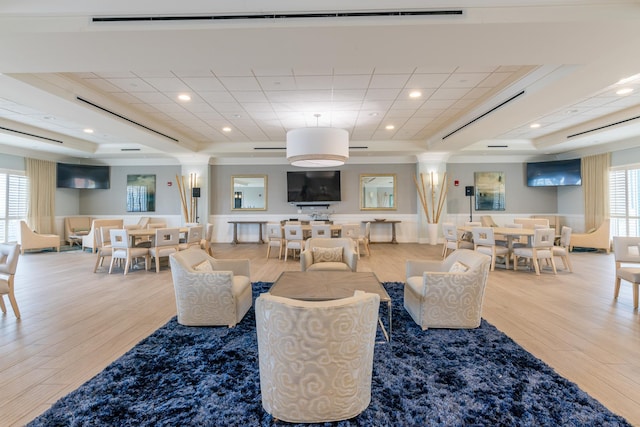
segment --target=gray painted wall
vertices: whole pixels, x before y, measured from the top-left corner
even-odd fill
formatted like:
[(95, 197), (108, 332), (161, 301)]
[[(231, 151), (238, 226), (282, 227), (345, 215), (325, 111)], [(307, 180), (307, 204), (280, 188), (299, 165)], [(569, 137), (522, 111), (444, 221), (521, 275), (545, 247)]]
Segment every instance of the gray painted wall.
[[(182, 211), (179, 191), (176, 182), (176, 175), (181, 176), (181, 166), (112, 166), (110, 189), (104, 190), (91, 189), (71, 190), (79, 192), (79, 215), (126, 215), (126, 190), (127, 174), (156, 174), (156, 212), (149, 212), (149, 215), (180, 215)], [(167, 186), (168, 182), (172, 182), (172, 186)]]
[[(469, 213), (469, 198), (464, 195), (464, 186), (474, 185), (474, 171), (503, 171), (506, 177), (506, 210), (501, 212), (508, 214), (514, 213), (535, 214), (557, 213), (567, 215), (583, 215), (582, 187), (546, 188), (530, 188), (525, 185), (525, 163), (448, 163), (447, 172), (452, 182), (457, 179), (460, 183), (459, 187), (451, 186), (447, 197), (447, 212), (453, 214)], [(127, 167), (111, 166), (111, 188), (107, 190), (88, 190), (56, 189), (56, 216), (81, 215), (126, 215), (126, 174), (156, 174), (156, 215), (181, 215), (181, 209), (175, 176), (182, 174), (180, 166), (155, 166)], [(286, 203), (286, 170), (299, 170), (286, 165), (262, 166), (225, 166), (215, 165), (210, 167), (211, 214), (241, 214), (245, 212), (231, 211), (231, 175), (250, 174), (268, 174), (268, 213), (281, 214), (297, 214), (297, 208)], [(417, 212), (417, 198), (412, 179), (416, 169), (416, 164), (382, 164), (360, 165), (356, 164), (335, 168), (342, 171), (342, 190), (343, 202), (331, 206), (330, 210), (336, 213), (350, 213), (359, 212), (359, 174), (364, 173), (397, 173), (397, 201), (399, 214), (412, 214)], [(640, 147), (611, 152), (611, 166), (619, 166), (640, 163)], [(0, 153), (0, 168), (25, 171), (24, 157)], [(477, 211), (473, 208), (474, 215), (488, 214), (492, 211)], [(167, 182), (172, 182), (172, 187), (167, 186)]]
[[(545, 214), (558, 212), (558, 190), (554, 187), (526, 187), (526, 172), (525, 163), (448, 163), (447, 168), (447, 174), (451, 181), (451, 186), (448, 193), (447, 202), (447, 213), (452, 214), (469, 213), (469, 197), (465, 195), (465, 186), (474, 186), (474, 172), (505, 172), (505, 211), (475, 211), (475, 198), (472, 202), (472, 211), (474, 216), (494, 213), (523, 214)], [(461, 183), (456, 188), (453, 184), (456, 179)]]
[[(298, 208), (294, 205), (287, 204), (286, 185), (286, 172), (302, 169), (286, 165), (272, 165), (268, 166), (252, 165), (233, 166), (219, 165), (213, 165), (210, 172), (211, 204), (210, 212), (214, 215), (244, 215), (255, 215), (255, 211), (231, 211), (231, 175), (262, 174), (267, 175), (268, 187), (268, 214), (277, 214), (296, 215)], [(417, 207), (417, 200), (412, 176), (415, 172), (416, 164), (360, 164), (346, 165), (336, 168), (328, 168), (324, 170), (341, 170), (341, 183), (342, 201), (331, 205), (328, 211), (338, 214), (360, 213), (359, 186), (359, 180), (360, 174), (396, 174), (397, 210), (392, 212), (399, 214), (415, 214)]]

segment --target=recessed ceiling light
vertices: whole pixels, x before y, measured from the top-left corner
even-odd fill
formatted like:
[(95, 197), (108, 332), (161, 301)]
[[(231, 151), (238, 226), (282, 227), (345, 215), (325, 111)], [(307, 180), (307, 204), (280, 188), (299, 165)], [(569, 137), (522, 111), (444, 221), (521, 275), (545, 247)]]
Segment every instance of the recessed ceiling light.
[(221, 129), (225, 132), (231, 132), (232, 128), (231, 130), (231, 127), (224, 127)]
[(616, 92), (617, 95), (627, 95), (633, 92), (635, 90), (632, 88), (624, 88), (617, 91)]
[(179, 94), (178, 97), (179, 100), (184, 101), (189, 101), (191, 100), (191, 96), (187, 94)]
[(375, 117), (379, 115), (379, 113), (375, 112), (373, 112), (369, 114), (370, 116)]
[(237, 119), (242, 117), (241, 116), (240, 114), (233, 114), (233, 115), (232, 117)]
[(85, 133), (90, 134), (94, 133), (94, 130), (89, 128), (86, 128), (82, 131)]
[(409, 97), (414, 98), (418, 98), (422, 96), (422, 93), (419, 91), (412, 91), (411, 93), (410, 91)]
[(636, 74), (629, 77), (624, 78), (618, 81), (616, 84), (625, 84), (635, 80), (640, 79), (640, 74)]
[(530, 123), (530, 128), (534, 129), (542, 127), (540, 123), (532, 123), (531, 125)]
[(391, 130), (392, 130), (396, 127), (393, 125), (388, 125), (384, 127), (386, 128), (384, 129)]

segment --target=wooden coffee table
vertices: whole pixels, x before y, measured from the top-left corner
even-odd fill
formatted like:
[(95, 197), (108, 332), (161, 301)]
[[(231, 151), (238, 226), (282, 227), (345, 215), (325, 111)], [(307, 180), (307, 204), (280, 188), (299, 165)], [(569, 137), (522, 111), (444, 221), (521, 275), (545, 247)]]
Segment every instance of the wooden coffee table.
[(386, 302), (388, 311), (388, 332), (380, 318), (378, 319), (383, 333), (387, 341), (391, 341), (392, 323), (391, 298), (374, 273), (370, 272), (317, 271), (306, 272), (294, 271), (287, 271), (281, 273), (269, 291), (272, 295), (289, 298), (310, 301), (332, 300), (350, 297), (358, 290), (378, 294), (381, 302)]

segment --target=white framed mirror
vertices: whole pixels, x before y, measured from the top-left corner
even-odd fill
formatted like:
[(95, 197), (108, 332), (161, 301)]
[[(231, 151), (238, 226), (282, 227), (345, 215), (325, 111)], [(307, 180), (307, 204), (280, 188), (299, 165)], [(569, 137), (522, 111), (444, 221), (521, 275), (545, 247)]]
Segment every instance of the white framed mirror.
[(397, 210), (396, 189), (396, 174), (360, 174), (360, 210)]
[(231, 210), (267, 210), (267, 175), (236, 175), (231, 177)]

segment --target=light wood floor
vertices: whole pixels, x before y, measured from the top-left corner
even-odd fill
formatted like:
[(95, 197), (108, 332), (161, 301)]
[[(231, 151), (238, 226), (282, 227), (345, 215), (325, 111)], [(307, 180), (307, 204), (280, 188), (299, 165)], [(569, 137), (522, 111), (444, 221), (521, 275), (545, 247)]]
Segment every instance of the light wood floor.
[[(175, 305), (170, 271), (165, 267), (160, 273), (135, 271), (124, 277), (121, 273), (108, 275), (105, 268), (93, 274), (95, 255), (76, 251), (59, 253), (34, 253), (21, 256), (16, 279), (17, 298), (23, 317), (17, 322), (8, 304), (8, 313), (0, 318), (0, 425), (23, 425), (47, 409), (55, 401), (78, 387), (175, 315)], [(539, 277), (528, 271), (506, 271), (498, 267), (490, 275), (484, 306), (483, 317), (615, 412), (625, 417), (635, 425), (640, 425), (640, 319), (632, 306), (631, 287), (624, 283), (618, 301), (613, 301), (614, 256), (601, 253), (572, 253), (574, 274), (560, 270), (557, 276), (547, 271)], [(441, 246), (410, 244), (374, 244), (371, 257), (363, 256), (359, 263), (359, 271), (374, 271), (381, 281), (404, 281), (405, 260), (411, 258), (440, 258)], [(273, 281), (282, 270), (299, 270), (299, 262), (291, 259), (286, 263), (275, 258), (266, 259), (266, 246), (255, 244), (218, 244), (213, 247), (218, 258), (251, 258), (252, 281)]]

